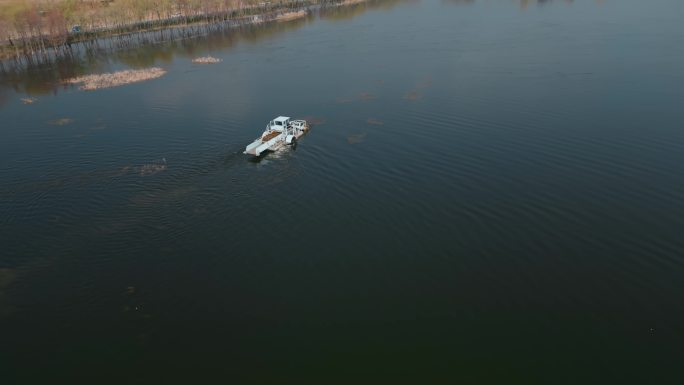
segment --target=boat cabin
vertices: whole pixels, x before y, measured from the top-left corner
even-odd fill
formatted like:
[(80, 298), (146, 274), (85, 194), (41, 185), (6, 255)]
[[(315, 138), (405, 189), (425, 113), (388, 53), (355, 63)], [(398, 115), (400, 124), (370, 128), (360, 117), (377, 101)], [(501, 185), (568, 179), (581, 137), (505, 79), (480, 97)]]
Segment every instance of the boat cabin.
[(290, 122), (290, 117), (280, 116), (269, 122), (269, 128), (272, 130), (283, 132), (288, 126)]

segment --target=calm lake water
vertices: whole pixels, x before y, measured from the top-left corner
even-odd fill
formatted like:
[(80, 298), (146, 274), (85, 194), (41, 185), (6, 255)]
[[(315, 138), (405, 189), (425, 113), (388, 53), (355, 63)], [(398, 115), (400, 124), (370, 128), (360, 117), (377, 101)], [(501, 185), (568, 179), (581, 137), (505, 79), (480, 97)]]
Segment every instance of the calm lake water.
[[(3, 384), (35, 383), (139, 384), (305, 384), (681, 384), (684, 338), (684, 4), (681, 0), (567, 1), (427, 1), (382, 2), (339, 9), (294, 22), (262, 26), (58, 63), (55, 67), (0, 74), (0, 366)], [(241, 152), (277, 114), (309, 119), (315, 126), (294, 151), (288, 150), (253, 161)], [(161, 79), (88, 93), (58, 82), (70, 75), (158, 65), (169, 72)], [(192, 65), (191, 58), (207, 54), (223, 60), (215, 65)], [(19, 100), (30, 96), (38, 99), (31, 105)]]

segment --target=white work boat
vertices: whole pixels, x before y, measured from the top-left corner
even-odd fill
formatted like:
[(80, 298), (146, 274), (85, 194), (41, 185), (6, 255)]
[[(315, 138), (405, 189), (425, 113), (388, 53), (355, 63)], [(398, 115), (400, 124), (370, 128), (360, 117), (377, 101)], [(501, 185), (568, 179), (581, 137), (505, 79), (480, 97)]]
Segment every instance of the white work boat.
[(309, 130), (309, 124), (304, 120), (291, 120), (290, 117), (280, 116), (269, 122), (262, 136), (246, 147), (244, 154), (259, 156), (266, 151), (275, 151), (286, 145), (296, 145), (297, 140)]

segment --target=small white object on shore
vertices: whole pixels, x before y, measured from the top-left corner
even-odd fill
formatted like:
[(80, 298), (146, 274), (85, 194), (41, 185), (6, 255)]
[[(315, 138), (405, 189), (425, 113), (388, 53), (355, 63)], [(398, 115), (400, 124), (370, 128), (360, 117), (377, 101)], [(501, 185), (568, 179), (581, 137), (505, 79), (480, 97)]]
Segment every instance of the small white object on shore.
[(192, 63), (201, 64), (212, 64), (219, 63), (223, 60), (209, 56), (205, 56), (207, 57), (199, 57), (192, 60)]
[(154, 67), (140, 70), (125, 70), (112, 73), (96, 74), (87, 75), (69, 79), (64, 82), (74, 84), (82, 83), (81, 90), (94, 90), (113, 87), (154, 79), (163, 76), (167, 72), (161, 68)]

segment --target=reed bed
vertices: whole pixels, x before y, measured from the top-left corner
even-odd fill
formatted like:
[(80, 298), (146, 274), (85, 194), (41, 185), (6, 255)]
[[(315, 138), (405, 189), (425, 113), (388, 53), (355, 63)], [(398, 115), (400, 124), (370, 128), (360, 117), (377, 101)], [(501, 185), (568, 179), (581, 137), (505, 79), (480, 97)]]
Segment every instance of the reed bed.
[(93, 90), (115, 87), (124, 85), (158, 78), (166, 74), (166, 70), (156, 67), (138, 70), (127, 70), (110, 73), (87, 75), (69, 79), (64, 82), (74, 84), (82, 84), (79, 89), (88, 91)]

